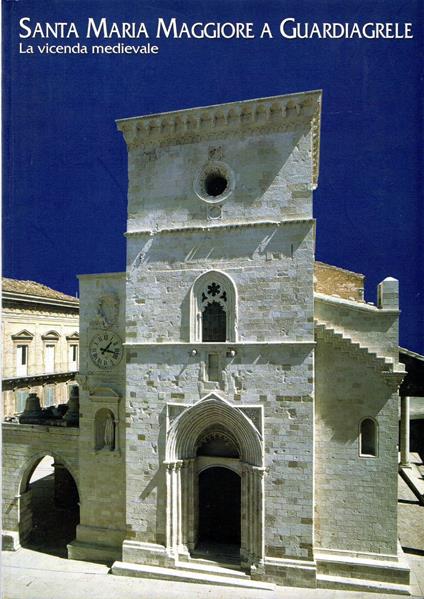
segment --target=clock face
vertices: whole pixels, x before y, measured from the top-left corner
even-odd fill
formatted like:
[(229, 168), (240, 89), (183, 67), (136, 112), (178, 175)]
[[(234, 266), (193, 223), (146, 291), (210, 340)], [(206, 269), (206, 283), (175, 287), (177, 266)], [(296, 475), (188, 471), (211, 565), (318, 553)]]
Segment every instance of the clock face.
[(123, 352), (122, 341), (118, 335), (109, 331), (105, 331), (95, 335), (92, 339), (89, 346), (89, 354), (91, 359), (98, 368), (105, 369), (110, 369), (118, 364), (122, 358)]

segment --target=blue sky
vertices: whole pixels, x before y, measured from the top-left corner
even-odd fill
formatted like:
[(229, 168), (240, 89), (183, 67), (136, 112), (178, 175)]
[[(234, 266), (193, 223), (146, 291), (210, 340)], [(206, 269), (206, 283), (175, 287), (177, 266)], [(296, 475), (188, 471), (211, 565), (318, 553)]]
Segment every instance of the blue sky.
[[(418, 0), (353, 0), (265, 1), (257, 0), (193, 1), (22, 0), (15, 2), (3, 1), (3, 77), (4, 147), (3, 275), (35, 280), (73, 295), (78, 289), (76, 274), (125, 270), (126, 186), (126, 147), (113, 121), (117, 118), (314, 89), (323, 89), (320, 179), (314, 198), (314, 214), (317, 219), (317, 259), (367, 275), (367, 301), (375, 301), (375, 287), (385, 276), (399, 277), (401, 294), (401, 344), (424, 354), (424, 237), (422, 95), (423, 91), (422, 48), (423, 3)], [(19, 42), (27, 45), (92, 43), (84, 38), (87, 18), (144, 22), (152, 40), (111, 40), (106, 43), (158, 44), (158, 55), (60, 55), (19, 53)], [(414, 39), (343, 39), (283, 39), (279, 34), (279, 23), (288, 16), (303, 22), (411, 22)], [(193, 21), (253, 22), (256, 39), (223, 40), (155, 39), (157, 18)], [(32, 29), (36, 22), (74, 22), (81, 34), (81, 39), (19, 39), (19, 19), (29, 16)], [(262, 23), (269, 22), (274, 39), (258, 39)]]

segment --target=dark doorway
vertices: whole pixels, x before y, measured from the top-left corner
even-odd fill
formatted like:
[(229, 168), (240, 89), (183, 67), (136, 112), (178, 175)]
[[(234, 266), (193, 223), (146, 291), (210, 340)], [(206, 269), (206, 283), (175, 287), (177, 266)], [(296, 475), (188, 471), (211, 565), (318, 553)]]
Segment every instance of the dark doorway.
[(424, 419), (418, 419), (416, 420), (410, 420), (410, 452), (415, 452), (419, 454), (424, 463)]
[(241, 488), (240, 477), (234, 471), (221, 467), (212, 467), (201, 472), (199, 476), (199, 544), (216, 543), (240, 546), (240, 510)]
[(53, 462), (53, 458), (46, 456), (37, 466), (34, 470), (24, 492), (25, 501), (21, 503), (21, 522), (20, 537), (22, 546), (38, 551), (62, 557), (67, 557), (67, 544), (76, 538), (76, 527), (79, 522), (79, 494), (74, 480), (69, 472), (63, 465)]
[(217, 342), (226, 341), (226, 314), (224, 309), (220, 303), (213, 301), (204, 308), (202, 319), (202, 341)]

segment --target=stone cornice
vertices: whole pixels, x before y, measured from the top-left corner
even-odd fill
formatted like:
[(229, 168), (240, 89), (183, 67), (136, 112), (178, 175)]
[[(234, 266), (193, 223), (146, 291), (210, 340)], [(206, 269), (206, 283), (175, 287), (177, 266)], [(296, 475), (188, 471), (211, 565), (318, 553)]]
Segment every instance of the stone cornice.
[(304, 340), (286, 339), (288, 340), (272, 341), (242, 341), (232, 342), (228, 341), (224, 342), (181, 342), (177, 341), (173, 342), (140, 342), (132, 341), (123, 343), (124, 347), (156, 348), (173, 347), (189, 348), (203, 350), (207, 351), (208, 349), (219, 348), (239, 348), (262, 347), (306, 346), (313, 348), (316, 344), (316, 340)]
[(374, 314), (391, 315), (399, 315), (401, 310), (395, 309), (384, 309), (368, 303), (359, 301), (351, 300), (339, 297), (322, 294), (323, 293), (314, 292), (314, 300), (320, 302), (347, 307), (351, 309), (360, 311), (371, 312)]
[(2, 379), (2, 387), (3, 391), (12, 390), (29, 387), (37, 385), (42, 385), (66, 382), (74, 379), (77, 373), (76, 371), (70, 371), (66, 372), (45, 374), (36, 374), (23, 377), (7, 377)]
[(313, 184), (315, 188), (318, 182), (320, 135), (321, 90), (262, 98), (162, 113), (116, 120), (118, 130), (122, 132), (129, 150), (146, 147), (178, 145), (197, 142), (206, 139), (222, 138), (229, 134), (260, 134), (290, 130), (302, 127), (312, 128)]
[(18, 304), (60, 307), (61, 308), (68, 308), (76, 312), (79, 310), (79, 303), (78, 299), (73, 300), (69, 300), (57, 298), (52, 298), (27, 294), (23, 294), (18, 292), (11, 292), (3, 290), (2, 295), (3, 304), (8, 305), (9, 303)]
[(90, 279), (95, 278), (101, 278), (120, 279), (124, 279), (125, 277), (125, 272), (115, 272), (111, 273), (106, 273), (80, 274), (76, 277), (80, 280)]
[(140, 236), (151, 236), (159, 234), (202, 232), (206, 232), (229, 229), (236, 228), (267, 226), (279, 227), (288, 224), (313, 224), (316, 220), (312, 218), (301, 218), (297, 219), (275, 220), (236, 222), (205, 225), (177, 227), (157, 229), (143, 229), (135, 231), (127, 231), (124, 235), (125, 237)]

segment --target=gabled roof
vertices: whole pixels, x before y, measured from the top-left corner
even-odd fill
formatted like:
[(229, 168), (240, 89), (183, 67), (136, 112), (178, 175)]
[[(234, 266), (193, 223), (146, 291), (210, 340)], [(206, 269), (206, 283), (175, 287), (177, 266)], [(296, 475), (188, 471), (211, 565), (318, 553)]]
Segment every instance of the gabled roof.
[(78, 298), (66, 294), (55, 290), (35, 281), (10, 279), (2, 276), (2, 294), (3, 300), (7, 300), (31, 302), (38, 302), (71, 306), (76, 308), (80, 307)]

